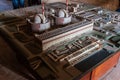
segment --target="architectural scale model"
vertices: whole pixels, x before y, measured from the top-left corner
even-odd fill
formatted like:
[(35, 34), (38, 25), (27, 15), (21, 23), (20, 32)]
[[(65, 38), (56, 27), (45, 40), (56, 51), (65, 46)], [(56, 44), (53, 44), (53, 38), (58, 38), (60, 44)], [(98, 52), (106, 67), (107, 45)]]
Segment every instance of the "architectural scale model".
[[(3, 12), (0, 13), (0, 30), (13, 46), (18, 50), (24, 55), (31, 65), (31, 66), (38, 74), (43, 80), (76, 80), (80, 78), (83, 74), (94, 66), (106, 57), (110, 55), (119, 50), (120, 44), (120, 14), (116, 12), (109, 11), (105, 9), (82, 3), (73, 3), (69, 4), (61, 3), (54, 3), (50, 4), (46, 4), (45, 6), (39, 6), (24, 8), (16, 10)], [(94, 61), (90, 62), (93, 56), (98, 56), (98, 55), (103, 57), (100, 57)], [(11, 16), (12, 17), (7, 17), (7, 16)]]

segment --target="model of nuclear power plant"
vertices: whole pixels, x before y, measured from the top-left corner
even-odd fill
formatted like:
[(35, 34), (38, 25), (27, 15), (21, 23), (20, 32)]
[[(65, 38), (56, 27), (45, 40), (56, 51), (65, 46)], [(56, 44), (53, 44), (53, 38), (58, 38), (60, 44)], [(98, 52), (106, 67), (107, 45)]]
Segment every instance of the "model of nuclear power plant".
[[(104, 54), (104, 56), (107, 56), (115, 52), (119, 49), (120, 45), (120, 15), (119, 13), (110, 11), (102, 8), (82, 3), (68, 3), (66, 0), (66, 3), (58, 3), (44, 4), (43, 2), (42, 6), (31, 7), (24, 9), (23, 8), (24, 15), (19, 13), (21, 12), (14, 14), (18, 17), (10, 20), (12, 21), (6, 26), (3, 25), (0, 30), (6, 35), (10, 37), (9, 39), (13, 44), (27, 59), (30, 63), (32, 68), (45, 80), (49, 79), (50, 80), (70, 80), (78, 78), (81, 74), (81, 73), (85, 72), (95, 65), (99, 60), (103, 59), (103, 57), (99, 59), (95, 60), (97, 61), (92, 63), (94, 64), (89, 64), (89, 62), (87, 66), (83, 63), (86, 63), (93, 56), (97, 54)], [(11, 15), (13, 15), (12, 11), (11, 10)], [(3, 15), (7, 15), (7, 13)]]

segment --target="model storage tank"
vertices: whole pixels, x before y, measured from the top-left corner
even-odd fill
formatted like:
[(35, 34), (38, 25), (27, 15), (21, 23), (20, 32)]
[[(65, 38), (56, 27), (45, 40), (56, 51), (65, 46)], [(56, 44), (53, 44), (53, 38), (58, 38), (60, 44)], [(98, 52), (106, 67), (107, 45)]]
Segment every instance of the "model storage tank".
[(32, 30), (35, 32), (39, 32), (44, 31), (50, 28), (50, 21), (47, 19), (46, 18), (43, 14), (36, 14), (34, 18), (34, 19), (33, 23), (29, 18), (28, 21), (31, 25)]
[(71, 21), (72, 16), (68, 14), (68, 13), (65, 9), (61, 9), (57, 12), (56, 16), (57, 16), (55, 19), (56, 24), (59, 25), (64, 25), (70, 23)]

